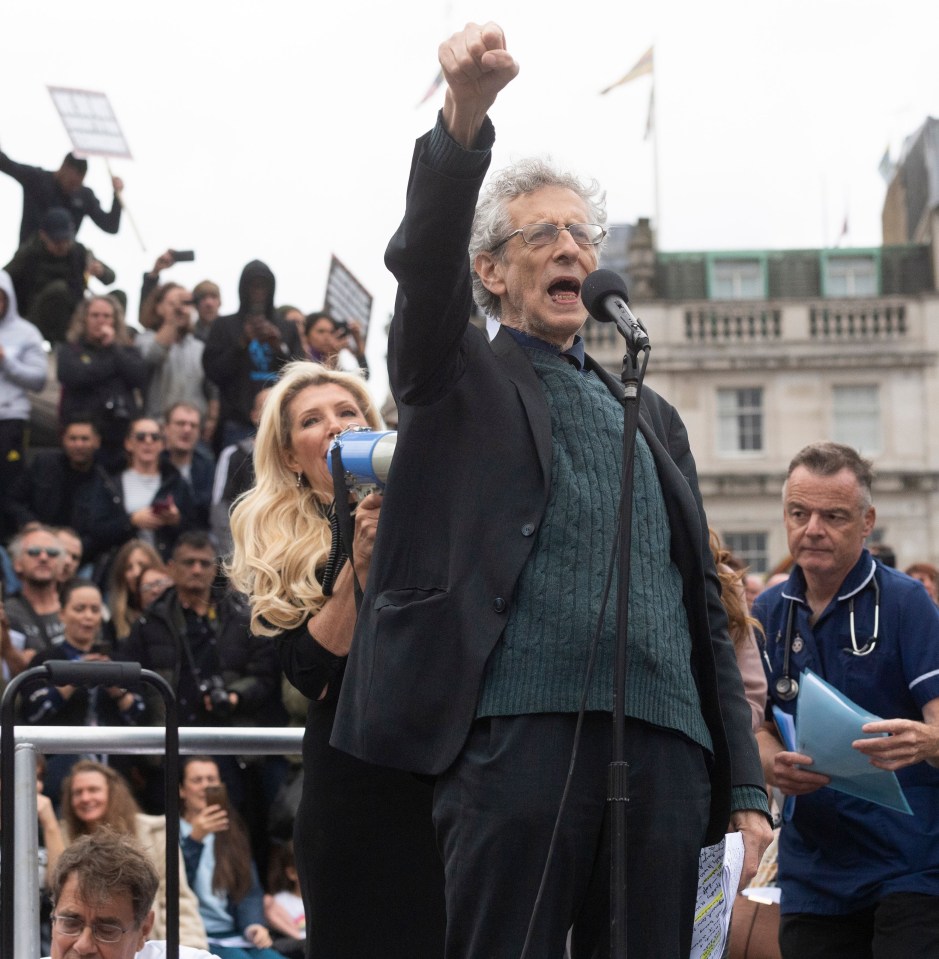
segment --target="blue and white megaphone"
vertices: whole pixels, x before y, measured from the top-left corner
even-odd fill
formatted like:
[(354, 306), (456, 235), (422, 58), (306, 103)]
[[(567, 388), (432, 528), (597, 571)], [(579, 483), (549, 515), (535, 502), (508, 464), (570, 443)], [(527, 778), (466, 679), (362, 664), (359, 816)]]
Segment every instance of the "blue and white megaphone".
[(339, 455), (347, 488), (360, 499), (374, 491), (382, 491), (386, 483), (396, 445), (397, 431), (376, 431), (366, 427), (350, 427), (339, 435), (332, 443), (329, 452), (331, 471), (334, 456)]

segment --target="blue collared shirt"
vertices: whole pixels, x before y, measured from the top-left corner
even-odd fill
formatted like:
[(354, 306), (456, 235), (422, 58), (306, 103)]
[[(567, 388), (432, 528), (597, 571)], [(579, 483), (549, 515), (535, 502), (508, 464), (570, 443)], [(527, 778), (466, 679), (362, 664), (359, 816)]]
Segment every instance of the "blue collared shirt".
[[(904, 718), (923, 722), (922, 706), (939, 696), (939, 611), (919, 582), (875, 561), (865, 549), (833, 599), (813, 623), (803, 573), (797, 566), (786, 582), (765, 592), (755, 601), (753, 613), (766, 629), (765, 661), (770, 697), (783, 710), (795, 715), (798, 699), (786, 703), (774, 696), (775, 682), (782, 674), (785, 648), (790, 645), (790, 676), (798, 679), (805, 668), (811, 669), (861, 707), (884, 719)], [(824, 787), (797, 799), (792, 820), (785, 825), (780, 836), (779, 870), (783, 913), (845, 914), (869, 907), (891, 893), (916, 892), (939, 897), (939, 769), (922, 762), (897, 770), (897, 776), (914, 813), (912, 817)], [(870, 581), (875, 575), (881, 591), (876, 647), (866, 656), (856, 656), (852, 649), (849, 617), (853, 600), (856, 644), (863, 648), (873, 637), (876, 597)], [(792, 609), (791, 643), (787, 643), (786, 623)]]
[(506, 326), (505, 328), (522, 347), (539, 350), (564, 358), (574, 365), (579, 372), (584, 373), (588, 372), (585, 368), (585, 351), (584, 340), (579, 334), (575, 334), (574, 340), (571, 346), (566, 350), (517, 329)]

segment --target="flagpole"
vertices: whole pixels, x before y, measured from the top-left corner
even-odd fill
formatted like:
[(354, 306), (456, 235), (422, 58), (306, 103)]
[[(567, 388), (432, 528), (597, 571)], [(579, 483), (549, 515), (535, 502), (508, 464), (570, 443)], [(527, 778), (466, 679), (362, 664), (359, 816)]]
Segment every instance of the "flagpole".
[(662, 246), (661, 212), (659, 186), (659, 174), (658, 121), (655, 97), (655, 62), (653, 58), (652, 69), (652, 99), (650, 107), (653, 139), (652, 145), (653, 149), (653, 189), (654, 195), (653, 199), (654, 205), (653, 212), (655, 228), (653, 232), (653, 242), (655, 250), (660, 250)]
[(652, 213), (653, 237), (657, 237), (656, 246), (661, 246), (661, 225), (660, 218), (658, 133), (655, 113), (655, 68), (653, 43), (627, 73), (600, 91), (601, 97), (616, 88), (631, 82), (640, 76), (651, 75), (652, 79), (646, 129), (643, 140), (647, 140), (651, 131), (652, 137), (653, 159), (653, 209)]

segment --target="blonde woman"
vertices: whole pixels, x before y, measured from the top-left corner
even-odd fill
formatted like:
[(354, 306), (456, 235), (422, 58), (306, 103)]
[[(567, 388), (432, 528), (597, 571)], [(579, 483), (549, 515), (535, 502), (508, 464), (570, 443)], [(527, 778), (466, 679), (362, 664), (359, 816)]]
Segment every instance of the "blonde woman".
[[(379, 942), (385, 959), (442, 956), (444, 923), (443, 875), (431, 825), (431, 787), (402, 772), (366, 764), (328, 745), (335, 708), (356, 617), (350, 563), (328, 564), (333, 540), (331, 525), (333, 490), (327, 455), (335, 436), (350, 426), (380, 428), (380, 419), (360, 377), (306, 362), (290, 363), (264, 403), (254, 450), (256, 486), (237, 501), (232, 513), (233, 554), (230, 573), (234, 586), (251, 597), (253, 633), (276, 638), (287, 679), (311, 700), (303, 745), (304, 783), (295, 828), (296, 859), (306, 910), (310, 959), (341, 954), (346, 959), (370, 958)], [(382, 499), (373, 493), (356, 506), (353, 558), (359, 581), (365, 585)]]

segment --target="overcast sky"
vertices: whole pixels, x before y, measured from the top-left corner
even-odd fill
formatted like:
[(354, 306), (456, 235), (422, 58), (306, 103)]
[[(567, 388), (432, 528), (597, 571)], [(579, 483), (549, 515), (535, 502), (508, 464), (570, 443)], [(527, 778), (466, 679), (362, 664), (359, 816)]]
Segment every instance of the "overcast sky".
[[(106, 92), (134, 156), (111, 164), (126, 183), (125, 200), (147, 247), (143, 251), (126, 219), (117, 237), (106, 236), (87, 220), (79, 238), (116, 270), (135, 307), (141, 274), (166, 247), (196, 250), (196, 263), (177, 266), (164, 276), (189, 285), (209, 277), (223, 287), (223, 311), (236, 308), (238, 275), (248, 259), (265, 259), (277, 276), (277, 300), (311, 312), (322, 304), (330, 255), (336, 254), (375, 296), (373, 325), (383, 327), (395, 293), (381, 254), (401, 215), (412, 141), (431, 125), (443, 95), (416, 106), (437, 72), (436, 45), (468, 20), (500, 22), (522, 70), (491, 112), (497, 132), (494, 166), (531, 153), (545, 153), (605, 184), (612, 223), (655, 215), (652, 142), (644, 138), (652, 77), (645, 76), (600, 97), (654, 43), (661, 245), (666, 250), (797, 248), (833, 245), (847, 216), (850, 246), (878, 245), (884, 185), (877, 168), (888, 145), (894, 155), (927, 115), (939, 116), (939, 58), (935, 50), (935, 0), (659, 0), (653, 3), (523, 0), (482, 5), (454, 0), (360, 0), (356, 3), (226, 0), (163, 0), (155, 5), (106, 0), (4, 0), (4, 41), (0, 64), (0, 147), (14, 159), (54, 169), (71, 146), (45, 87), (51, 84)], [(14, 181), (0, 176), (0, 263), (12, 256), (18, 236), (21, 191)], [(111, 196), (104, 161), (92, 157), (87, 182), (107, 204)], [(379, 364), (383, 344), (372, 338), (369, 351)]]

